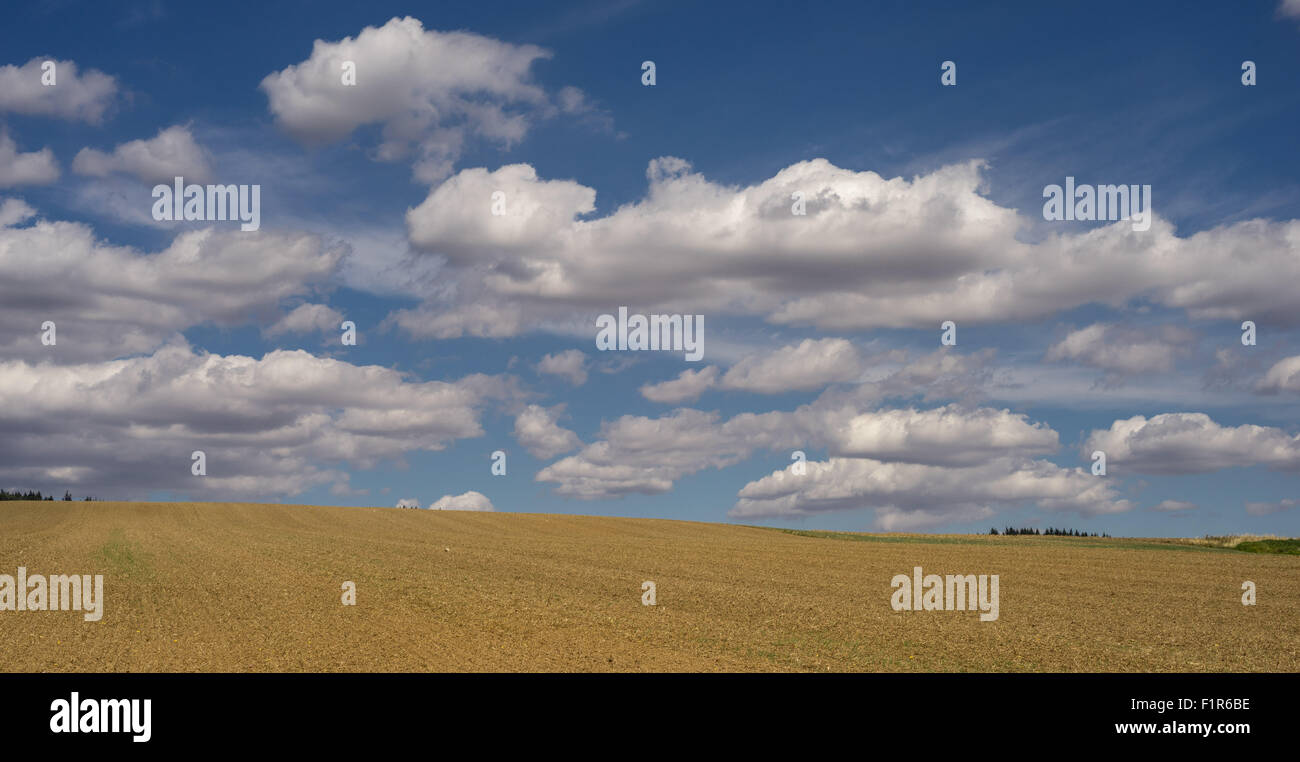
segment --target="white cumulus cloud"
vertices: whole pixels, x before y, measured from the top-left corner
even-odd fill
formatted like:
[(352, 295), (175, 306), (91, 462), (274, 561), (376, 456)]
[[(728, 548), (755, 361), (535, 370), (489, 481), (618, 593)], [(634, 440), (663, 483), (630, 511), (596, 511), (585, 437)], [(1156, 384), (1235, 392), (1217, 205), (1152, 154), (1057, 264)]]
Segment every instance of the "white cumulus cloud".
[[(575, 90), (567, 88), (558, 103), (532, 80), (532, 65), (551, 56), (547, 50), (533, 45), (516, 45), (469, 32), (426, 29), (418, 18), (394, 18), (379, 27), (365, 27), (358, 35), (333, 42), (316, 39), (309, 58), (266, 76), (260, 83), (278, 125), (296, 139), (308, 144), (337, 143), (365, 124), (382, 125), (382, 140), (374, 154), (381, 160), (398, 160), (415, 153), (415, 176), (431, 183), (447, 177), (469, 140), (482, 139), (508, 147), (523, 139), (535, 121), (575, 105)], [(355, 64), (356, 86), (343, 85), (344, 62)]]
[[(209, 229), (181, 233), (162, 251), (148, 252), (105, 243), (85, 224), (40, 219), (31, 227), (0, 227), (0, 356), (61, 363), (115, 358), (154, 350), (178, 332), (203, 323), (237, 325), (254, 318), (275, 318), (281, 301), (308, 296), (323, 286), (335, 272), (342, 254), (313, 235), (262, 231), (255, 234)], [(57, 323), (57, 346), (45, 347), (33, 327), (47, 320)], [(6, 201), (5, 216), (31, 213), (30, 206), (15, 207)]]
[(1181, 474), (1206, 473), (1226, 468), (1262, 465), (1281, 470), (1300, 470), (1300, 435), (1292, 436), (1280, 429), (1249, 424), (1237, 426), (1221, 426), (1205, 413), (1167, 413), (1147, 418), (1141, 415), (1114, 421), (1108, 430), (1093, 430), (1083, 448), (1085, 456), (1098, 449), (1106, 453), (1108, 469), (1120, 473)]
[(559, 426), (557, 421), (565, 406), (561, 405), (548, 409), (538, 405), (529, 405), (515, 419), (514, 438), (533, 455), (540, 459), (548, 459), (581, 446), (581, 442), (575, 432)]
[[(1290, 325), (1300, 320), (1300, 293), (1287, 285), (1300, 279), (1300, 221), (1248, 220), (1178, 237), (1169, 222), (1157, 217), (1148, 231), (1137, 232), (1126, 221), (1082, 231), (1068, 228), (1035, 243), (1018, 235), (1032, 220), (983, 196), (982, 161), (955, 164), (907, 180), (840, 168), (821, 158), (797, 163), (754, 185), (736, 187), (713, 183), (680, 159), (664, 157), (650, 161), (646, 196), (596, 218), (596, 191), (574, 180), (541, 178), (529, 164), (461, 170), (406, 214), (412, 247), (443, 258), (461, 285), (459, 297), (397, 312), (399, 325), (419, 336), (425, 324), (472, 304), (476, 310), (510, 314), (507, 321), (457, 324), (459, 331), (499, 336), (616, 305), (636, 305), (647, 312), (755, 315), (774, 323), (809, 325), (825, 330), (860, 330), (883, 327), (936, 327), (948, 319), (960, 324), (1034, 320), (1092, 303), (1119, 307), (1139, 299), (1205, 319), (1267, 319)], [(1100, 361), (1124, 368), (1154, 360), (1112, 352), (1095, 355)], [(791, 215), (789, 199), (794, 191), (806, 193), (807, 215)], [(505, 215), (492, 214), (491, 195), (504, 192)], [(1165, 363), (1161, 348), (1153, 363)]]
[[(439, 451), (458, 439), (483, 436), (480, 413), (490, 401), (514, 400), (516, 393), (509, 377), (470, 376), (454, 381), (409, 382), (399, 371), (318, 357), (300, 350), (271, 352), (261, 357), (201, 353), (178, 341), (152, 354), (114, 361), (59, 365), (5, 359), (0, 366), (0, 474), (0, 483), (55, 487), (85, 485), (122, 497), (142, 497), (160, 489), (199, 495), (293, 495), (317, 485), (346, 482), (348, 474), (326, 464), (348, 463), (366, 469), (415, 451)], [(191, 475), (190, 454), (197, 449), (206, 453), (207, 476)]]
[(586, 382), (588, 375), (585, 365), (586, 361), (586, 355), (578, 349), (571, 349), (558, 353), (545, 355), (538, 364), (538, 371), (544, 374), (560, 376), (575, 386), (580, 386)]
[(1282, 359), (1270, 367), (1256, 386), (1257, 391), (1265, 393), (1292, 392), (1300, 392), (1300, 355)]
[(453, 510), (490, 512), (495, 510), (491, 501), (484, 494), (471, 490), (459, 495), (445, 495), (429, 505), (429, 510)]
[[(98, 124), (116, 96), (118, 89), (116, 79), (93, 68), (82, 73), (73, 60), (33, 58), (21, 67), (13, 65), (0, 66), (0, 111)], [(54, 63), (54, 85), (42, 85), (43, 65), (47, 60)]]
[(320, 304), (301, 304), (278, 321), (263, 331), (268, 336), (276, 336), (284, 334), (300, 334), (317, 332), (324, 333), (341, 331), (343, 315), (329, 306)]
[(0, 131), (0, 188), (16, 187), (22, 185), (47, 185), (58, 179), (60, 171), (51, 149), (45, 148), (38, 151), (24, 153), (19, 151), (15, 142), (7, 132)]
[(132, 175), (147, 183), (171, 183), (176, 176), (184, 177), (187, 183), (206, 183), (212, 176), (209, 155), (194, 139), (188, 128), (178, 125), (161, 130), (155, 137), (145, 140), (137, 139), (118, 145), (109, 153), (85, 147), (75, 157), (72, 166), (73, 171), (85, 175), (103, 177), (113, 173), (122, 173)]

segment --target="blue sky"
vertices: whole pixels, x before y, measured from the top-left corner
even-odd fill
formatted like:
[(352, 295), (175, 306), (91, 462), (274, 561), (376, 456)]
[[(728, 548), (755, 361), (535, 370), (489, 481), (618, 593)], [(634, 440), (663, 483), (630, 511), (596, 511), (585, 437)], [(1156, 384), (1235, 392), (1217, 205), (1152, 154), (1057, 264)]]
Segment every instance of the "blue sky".
[[(0, 484), (100, 497), (426, 506), (637, 516), (859, 530), (981, 531), (1006, 525), (1067, 526), (1119, 535), (1298, 534), (1300, 467), (1300, 157), (1294, 136), (1300, 110), (1300, 7), (1268, 3), (1098, 3), (999, 10), (972, 3), (736, 3), (250, 4), (245, 7), (44, 2), (8, 9), (0, 34), (0, 433)], [(153, 186), (179, 173), (196, 182), (261, 186), (261, 230), (246, 233), (227, 221), (177, 223), (150, 218)], [(687, 363), (680, 352), (598, 352), (594, 318), (623, 306), (635, 313), (704, 315), (705, 357)], [(1124, 220), (1068, 222), (1043, 219), (1043, 189), (1072, 176), (1080, 183), (1150, 185), (1155, 222), (1144, 232)], [(357, 346), (340, 343), (340, 320), (357, 324)], [(956, 321), (957, 345), (941, 346), (941, 321)], [(356, 63), (356, 86), (338, 81), (342, 60)], [(191, 451), (205, 451), (207, 475), (191, 474)], [(941, 85), (941, 62), (956, 63), (956, 86)], [(490, 473), (493, 451), (507, 452), (507, 474)], [(57, 83), (40, 85), (43, 61), (56, 62)], [(1107, 474), (1091, 473), (1094, 449), (1107, 452)], [(1254, 62), (1257, 85), (1242, 85), (1242, 61)], [(53, 347), (40, 341), (45, 320), (59, 326)], [(792, 213), (791, 190), (807, 196), (807, 214)], [(506, 214), (491, 215), (489, 194), (501, 190)], [(1245, 320), (1256, 323), (1257, 344), (1242, 345)], [(655, 62), (656, 84), (642, 85), (645, 60)], [(792, 471), (791, 451), (805, 452), (807, 470)]]

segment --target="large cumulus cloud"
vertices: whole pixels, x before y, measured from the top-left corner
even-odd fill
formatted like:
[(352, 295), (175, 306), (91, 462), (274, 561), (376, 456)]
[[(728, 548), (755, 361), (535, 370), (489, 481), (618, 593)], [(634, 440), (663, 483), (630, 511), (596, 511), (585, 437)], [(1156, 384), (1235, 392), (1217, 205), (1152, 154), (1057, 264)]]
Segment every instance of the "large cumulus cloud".
[[(489, 402), (513, 399), (518, 393), (510, 377), (472, 375), (456, 381), (415, 382), (388, 368), (356, 365), (300, 351), (274, 351), (260, 358), (199, 352), (183, 343), (172, 343), (149, 355), (120, 360), (67, 365), (33, 364), (20, 360), (0, 360), (0, 428), (7, 432), (0, 444), (0, 482), (52, 489), (84, 487), (119, 497), (142, 497), (161, 489), (199, 496), (288, 496), (322, 484), (346, 485), (348, 476), (342, 465), (367, 468), (410, 452), (441, 450), (457, 439), (482, 436), (481, 411)], [(207, 476), (192, 476), (189, 457), (197, 449), (207, 454)]]
[[(531, 78), (533, 65), (551, 54), (535, 45), (516, 45), (465, 31), (444, 32), (425, 28), (418, 18), (393, 18), (380, 27), (365, 27), (358, 35), (333, 42), (316, 39), (309, 58), (266, 76), (260, 83), (278, 125), (298, 140), (311, 145), (338, 142), (366, 124), (382, 125), (382, 139), (374, 154), (380, 160), (400, 160), (415, 154), (415, 177), (431, 183), (447, 177), (469, 140), (483, 139), (508, 147), (521, 140), (537, 120), (556, 113), (587, 108), (581, 92), (571, 87), (551, 96)], [(343, 85), (344, 62), (355, 64), (356, 86)]]
[[(510, 335), (574, 314), (605, 312), (620, 304), (645, 311), (722, 313), (759, 316), (771, 322), (814, 326), (826, 330), (938, 326), (944, 320), (987, 322), (1037, 319), (1093, 302), (1117, 307), (1147, 301), (1203, 318), (1270, 320), (1293, 324), (1300, 311), (1300, 295), (1288, 285), (1300, 276), (1300, 222), (1245, 221), (1181, 237), (1159, 215), (1148, 232), (1135, 231), (1125, 222), (1084, 230), (1065, 228), (1035, 243), (1021, 240), (1027, 221), (1016, 210), (1000, 207), (982, 194), (982, 162), (970, 160), (906, 180), (842, 169), (823, 159), (799, 162), (756, 184), (735, 188), (710, 181), (681, 159), (666, 157), (650, 162), (648, 191), (642, 199), (596, 217), (596, 191), (574, 180), (541, 178), (529, 164), (462, 170), (406, 214), (412, 246), (443, 258), (460, 277), (459, 302), (437, 303), (395, 313), (394, 320), (413, 335)], [(805, 194), (807, 215), (792, 214), (791, 199), (796, 191)], [(474, 305), (474, 321), (452, 319), (462, 304)], [(493, 214), (494, 193), (504, 208)]]

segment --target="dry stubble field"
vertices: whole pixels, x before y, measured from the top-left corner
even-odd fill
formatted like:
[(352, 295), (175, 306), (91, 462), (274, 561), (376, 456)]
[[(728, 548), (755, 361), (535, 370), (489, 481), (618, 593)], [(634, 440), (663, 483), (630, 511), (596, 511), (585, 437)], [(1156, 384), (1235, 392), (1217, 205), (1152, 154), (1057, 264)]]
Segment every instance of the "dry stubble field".
[[(104, 574), (104, 619), (85, 623), (80, 612), (0, 612), (0, 671), (1300, 671), (1300, 558), (1127, 540), (1028, 537), (857, 535), (847, 539), (727, 525), (639, 519), (247, 504), (0, 503), (0, 574)], [(918, 565), (927, 573), (1000, 575), (1000, 619), (984, 623), (972, 612), (893, 612), (889, 579)], [(1241, 605), (1243, 580), (1258, 584), (1258, 605)], [(641, 605), (641, 583), (657, 582), (657, 606)], [(340, 605), (344, 580), (357, 584), (357, 606)]]

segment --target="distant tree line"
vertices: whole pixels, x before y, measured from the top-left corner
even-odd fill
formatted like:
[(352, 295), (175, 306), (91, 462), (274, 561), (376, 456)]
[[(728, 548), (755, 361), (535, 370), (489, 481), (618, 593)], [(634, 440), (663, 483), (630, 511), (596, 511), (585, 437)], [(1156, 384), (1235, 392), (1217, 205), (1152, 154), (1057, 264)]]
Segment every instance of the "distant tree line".
[[(56, 499), (53, 495), (43, 496), (40, 491), (20, 491), (16, 489), (12, 491), (0, 489), (0, 501), (52, 501)], [(62, 500), (67, 501), (72, 501), (73, 497), (70, 491), (66, 491)], [(97, 499), (90, 496), (85, 496), (83, 501), (94, 501)]]
[(1105, 533), (1090, 533), (1073, 529), (1063, 529), (1050, 527), (1041, 531), (1035, 528), (1023, 528), (1007, 527), (1000, 533), (995, 527), (990, 530), (990, 535), (1039, 535), (1085, 537), (1111, 537)]

